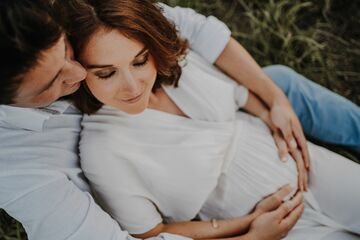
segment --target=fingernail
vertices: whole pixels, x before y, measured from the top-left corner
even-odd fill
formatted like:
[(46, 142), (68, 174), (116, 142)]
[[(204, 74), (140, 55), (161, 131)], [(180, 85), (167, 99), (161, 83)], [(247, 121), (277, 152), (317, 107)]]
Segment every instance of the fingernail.
[(287, 154), (285, 157), (284, 155), (281, 159), (282, 162), (287, 162)]
[(297, 148), (297, 144), (295, 140), (293, 138), (290, 142), (290, 147), (294, 149)]

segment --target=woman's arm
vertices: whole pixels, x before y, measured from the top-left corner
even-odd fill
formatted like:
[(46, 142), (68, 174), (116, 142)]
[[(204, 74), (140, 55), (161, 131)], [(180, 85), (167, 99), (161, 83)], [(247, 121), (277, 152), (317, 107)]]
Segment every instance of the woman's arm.
[(243, 234), (247, 232), (249, 228), (251, 223), (256, 217), (258, 213), (254, 213), (238, 218), (224, 220), (210, 221), (194, 221), (182, 222), (170, 224), (159, 224), (151, 230), (143, 234), (133, 235), (134, 237), (143, 239), (153, 237), (158, 235), (163, 232), (181, 235), (191, 238), (196, 239), (214, 239), (231, 237)]
[[(225, 239), (229, 240), (264, 239), (280, 239), (280, 237), (285, 231), (286, 233), (291, 229), (285, 228), (294, 224), (295, 224), (299, 216), (299, 212), (295, 213), (291, 212), (301, 204), (303, 198), (301, 193), (298, 193), (293, 199), (288, 201), (285, 203), (283, 202), (293, 190), (289, 185), (285, 185), (272, 195), (266, 197), (257, 204), (252, 213), (243, 217), (226, 220), (217, 220), (215, 224), (213, 221), (203, 222), (186, 222), (170, 224), (159, 224), (151, 230), (143, 234), (133, 235), (135, 237), (144, 239), (159, 235), (161, 233), (166, 232), (181, 235), (195, 239)], [(258, 236), (263, 236), (270, 232), (274, 236), (278, 236), (279, 238), (261, 238)], [(287, 225), (281, 224), (281, 221), (287, 219)], [(289, 215), (295, 215), (289, 219)]]

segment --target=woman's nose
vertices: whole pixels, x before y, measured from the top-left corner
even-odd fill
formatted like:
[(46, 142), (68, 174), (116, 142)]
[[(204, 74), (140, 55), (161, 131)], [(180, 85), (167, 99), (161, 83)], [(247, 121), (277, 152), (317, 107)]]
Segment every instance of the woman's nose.
[(133, 75), (131, 72), (126, 72), (128, 73), (124, 73), (123, 78), (121, 82), (121, 89), (125, 92), (135, 95), (139, 94), (141, 90), (139, 82)]

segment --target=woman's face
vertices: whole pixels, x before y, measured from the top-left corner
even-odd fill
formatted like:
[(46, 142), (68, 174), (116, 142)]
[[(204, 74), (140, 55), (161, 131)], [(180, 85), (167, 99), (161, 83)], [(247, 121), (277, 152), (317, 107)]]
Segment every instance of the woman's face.
[(132, 39), (126, 37), (116, 30), (110, 31), (100, 30), (92, 36), (89, 42), (84, 49), (80, 56), (80, 60), (87, 70), (88, 74), (85, 81), (92, 94), (101, 102), (116, 108), (130, 114), (135, 114), (144, 111), (148, 106), (151, 93), (156, 79), (157, 73), (154, 60), (149, 51), (144, 44)]

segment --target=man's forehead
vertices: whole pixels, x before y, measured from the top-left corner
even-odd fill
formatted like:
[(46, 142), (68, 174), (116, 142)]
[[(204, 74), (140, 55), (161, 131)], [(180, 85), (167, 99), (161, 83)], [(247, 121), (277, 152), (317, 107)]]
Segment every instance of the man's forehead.
[(56, 74), (60, 71), (64, 64), (65, 58), (64, 59), (65, 53), (65, 38), (63, 35), (59, 40), (54, 46), (49, 49), (44, 51), (39, 55), (37, 63), (31, 70), (24, 74), (22, 82), (19, 89), (19, 96), (25, 97), (28, 95), (34, 94), (34, 91), (42, 86), (43, 86), (52, 81)]

